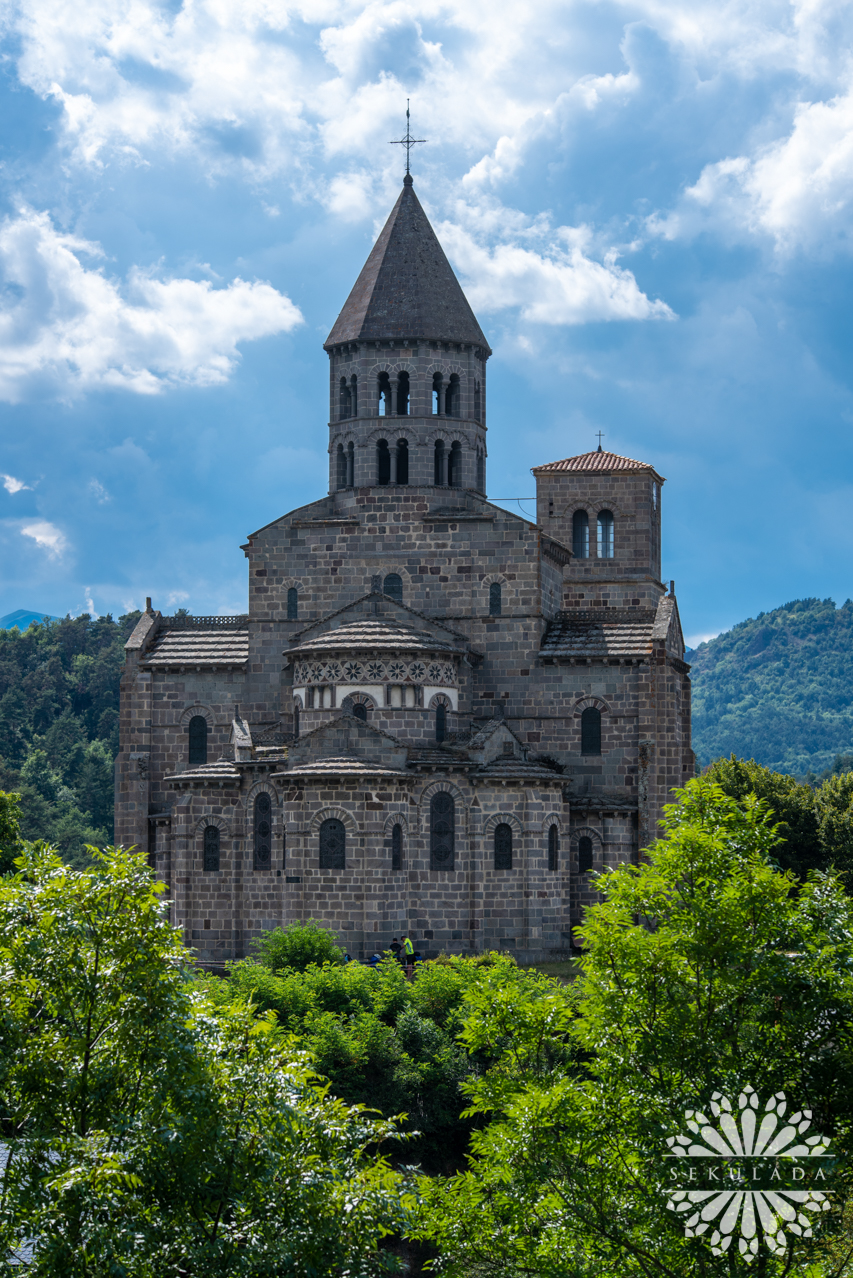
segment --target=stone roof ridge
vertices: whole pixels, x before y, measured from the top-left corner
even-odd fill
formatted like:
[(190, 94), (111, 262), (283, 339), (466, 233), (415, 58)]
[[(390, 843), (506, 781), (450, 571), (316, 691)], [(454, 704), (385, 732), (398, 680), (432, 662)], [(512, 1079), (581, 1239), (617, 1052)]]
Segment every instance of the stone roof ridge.
[[(317, 736), (334, 728), (339, 728), (342, 720), (359, 724), (360, 733), (366, 730), (377, 737), (383, 738), (392, 742), (397, 748), (405, 748), (405, 743), (393, 735), (369, 722), (357, 718), (350, 712), (344, 711), (307, 732), (301, 734), (291, 745), (291, 751), (298, 751), (299, 746)], [(361, 757), (354, 753), (354, 757)]]
[[(679, 612), (676, 599), (673, 593), (662, 597), (659, 601), (652, 633), (653, 641), (666, 644), (682, 659), (685, 647)], [(670, 645), (672, 638), (675, 642)]]
[(300, 516), (303, 511), (308, 511), (318, 507), (327, 510), (334, 510), (334, 496), (329, 494), (305, 505), (297, 508), (277, 517), (249, 534), (247, 543), (239, 548), (248, 551), (251, 547), (252, 540), (267, 530), (274, 527), (284, 520)]
[(300, 642), (312, 631), (361, 604), (374, 599), (393, 605), (393, 607), (420, 619), (430, 625), (438, 627), (455, 638), (463, 641), (470, 650), (480, 655), (471, 645), (469, 637), (438, 620), (405, 604), (393, 599), (381, 591), (371, 591), (316, 620), (295, 635), (289, 649), (298, 647)]
[(402, 191), (376, 241), (324, 345), (326, 349), (345, 342), (397, 339), (408, 340), (424, 339), (481, 346), (491, 355), (490, 347), (408, 177)]
[(503, 727), (517, 742), (522, 749), (527, 749), (515, 732), (502, 716), (495, 716), (472, 734), (464, 748), (468, 750), (476, 750), (483, 747), (499, 728)]
[(660, 476), (652, 464), (606, 451), (594, 450), (586, 453), (544, 464), (531, 468), (533, 475), (551, 472), (615, 471), (648, 470), (662, 483), (666, 480)]

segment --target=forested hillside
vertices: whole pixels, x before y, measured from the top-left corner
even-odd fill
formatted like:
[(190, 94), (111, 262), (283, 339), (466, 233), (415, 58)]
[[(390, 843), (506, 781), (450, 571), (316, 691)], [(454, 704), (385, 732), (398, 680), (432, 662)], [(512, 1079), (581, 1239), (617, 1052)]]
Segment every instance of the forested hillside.
[(687, 654), (693, 668), (693, 743), (701, 765), (731, 753), (756, 761), (776, 771), (802, 776), (832, 768), (836, 756), (853, 753), (853, 603), (849, 599), (838, 609), (831, 599), (808, 598), (794, 601), (743, 622)]
[(56, 844), (68, 862), (82, 864), (85, 843), (103, 845), (113, 840), (113, 766), (118, 747), (119, 682), (123, 658), (123, 646), (141, 613), (135, 612), (114, 621), (111, 615), (92, 620), (88, 615), (32, 625), (23, 634), (16, 628), (0, 631), (0, 790), (22, 794), (22, 834), (29, 839), (44, 838)]

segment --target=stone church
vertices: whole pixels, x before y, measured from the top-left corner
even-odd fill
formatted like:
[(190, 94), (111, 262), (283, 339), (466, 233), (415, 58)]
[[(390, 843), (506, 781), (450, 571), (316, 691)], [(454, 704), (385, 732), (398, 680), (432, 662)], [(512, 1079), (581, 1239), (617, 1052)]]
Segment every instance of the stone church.
[(651, 464), (599, 450), (536, 466), (535, 524), (487, 500), (487, 342), (407, 176), (401, 193), (324, 346), (329, 358), (329, 493), (253, 532), (242, 548), (249, 562), (248, 613), (238, 617), (165, 616), (148, 605), (126, 648), (116, 789), (116, 840), (143, 848), (168, 886), (175, 921), (201, 960), (213, 963), (244, 955), (260, 930), (311, 917), (334, 928), (353, 957), (370, 954), (406, 931), (423, 954), (501, 949), (528, 961), (566, 952), (594, 890), (594, 871), (635, 859), (652, 838), (671, 791), (695, 773), (690, 740), (690, 682), (676, 600), (661, 580), (662, 478)]

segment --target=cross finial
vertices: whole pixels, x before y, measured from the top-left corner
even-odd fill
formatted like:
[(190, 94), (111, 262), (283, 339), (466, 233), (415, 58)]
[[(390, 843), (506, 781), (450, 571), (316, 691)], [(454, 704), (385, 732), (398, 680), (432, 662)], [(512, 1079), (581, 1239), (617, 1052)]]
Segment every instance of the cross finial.
[(410, 177), (410, 170), (409, 159), (411, 146), (428, 141), (425, 139), (417, 139), (412, 137), (410, 131), (410, 122), (409, 99), (407, 99), (407, 108), (406, 115), (407, 125), (406, 134), (403, 139), (394, 140), (389, 144), (396, 145), (402, 145), (406, 147), (406, 177)]
[(599, 430), (597, 433), (596, 433), (599, 441), (597, 451), (601, 452), (603, 451), (601, 443), (601, 439), (603, 438), (604, 433)]

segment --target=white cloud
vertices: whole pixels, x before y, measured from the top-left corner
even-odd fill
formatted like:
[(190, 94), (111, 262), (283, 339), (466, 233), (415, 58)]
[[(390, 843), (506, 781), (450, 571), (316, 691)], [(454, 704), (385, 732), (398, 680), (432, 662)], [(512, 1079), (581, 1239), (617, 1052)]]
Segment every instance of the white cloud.
[[(597, 321), (675, 319), (674, 313), (665, 302), (648, 298), (640, 289), (633, 274), (617, 265), (615, 252), (606, 253), (602, 262), (586, 255), (592, 239), (589, 228), (558, 228), (543, 251), (513, 243), (484, 246), (466, 229), (446, 223), (441, 228), (441, 240), (465, 277), (466, 294), (475, 312), (491, 313), (517, 306), (522, 320), (553, 325), (571, 325)], [(537, 227), (537, 236), (543, 236), (544, 227)]]
[(21, 491), (31, 491), (31, 488), (20, 480), (8, 474), (0, 473), (0, 480), (2, 478), (3, 486), (7, 492), (13, 495)]
[(708, 642), (717, 637), (720, 632), (708, 632), (685, 637), (685, 644), (688, 649), (695, 649), (702, 643)]
[(303, 320), (297, 307), (268, 283), (235, 280), (225, 288), (214, 289), (209, 281), (182, 279), (160, 280), (134, 269), (125, 290), (100, 269), (90, 269), (81, 262), (81, 256), (102, 257), (100, 247), (56, 230), (46, 214), (25, 209), (0, 225), (0, 276), (7, 284), (6, 303), (0, 310), (0, 398), (17, 401), (34, 378), (45, 379), (64, 394), (96, 387), (117, 387), (143, 394), (158, 393), (171, 384), (210, 385), (226, 381), (239, 357), (237, 343), (291, 330)]
[(105, 487), (96, 479), (92, 479), (87, 486), (87, 490), (90, 495), (97, 503), (102, 505), (112, 501), (111, 495)]
[(23, 536), (30, 538), (52, 558), (60, 558), (68, 548), (68, 541), (64, 534), (52, 523), (43, 520), (22, 526), (20, 531)]
[(84, 587), (85, 605), (85, 610), (93, 619), (97, 619), (99, 615), (95, 609), (91, 587), (88, 586)]

